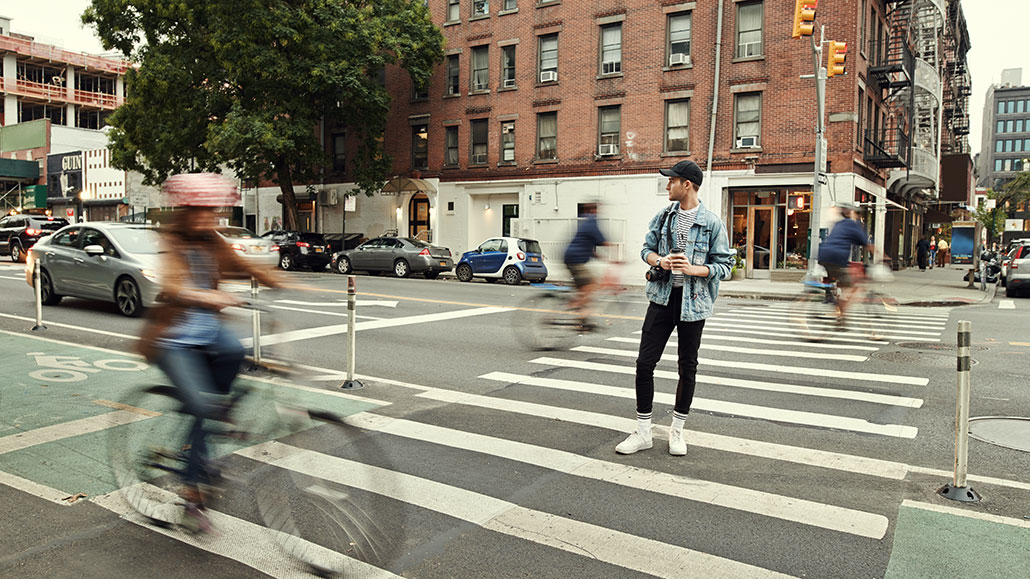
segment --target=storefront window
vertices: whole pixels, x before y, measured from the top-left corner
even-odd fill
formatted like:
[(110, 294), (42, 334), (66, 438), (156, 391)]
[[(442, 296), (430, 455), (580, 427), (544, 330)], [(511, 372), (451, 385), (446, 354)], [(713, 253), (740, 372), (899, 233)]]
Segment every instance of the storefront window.
[[(731, 245), (748, 264), (748, 271), (752, 276), (757, 271), (767, 271), (771, 269), (804, 270), (808, 265), (809, 230), (811, 222), (811, 194), (806, 191), (779, 191), (734, 191), (733, 197)], [(788, 207), (789, 198), (794, 198), (794, 203)]]

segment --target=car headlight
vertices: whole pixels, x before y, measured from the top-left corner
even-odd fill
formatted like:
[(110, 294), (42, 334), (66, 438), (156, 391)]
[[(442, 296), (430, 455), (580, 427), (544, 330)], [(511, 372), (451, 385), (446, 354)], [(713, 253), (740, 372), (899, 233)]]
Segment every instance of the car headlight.
[(160, 278), (157, 272), (153, 270), (140, 268), (140, 273), (147, 279), (154, 282), (159, 282)]

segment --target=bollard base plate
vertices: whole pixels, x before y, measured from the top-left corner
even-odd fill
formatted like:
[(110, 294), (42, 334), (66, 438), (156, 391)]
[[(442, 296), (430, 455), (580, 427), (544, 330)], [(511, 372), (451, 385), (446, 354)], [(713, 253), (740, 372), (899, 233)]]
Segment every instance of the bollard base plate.
[(340, 386), (340, 388), (345, 390), (358, 389), (364, 388), (364, 385), (360, 381), (356, 380), (345, 380)]
[(977, 492), (970, 487), (959, 487), (949, 483), (937, 490), (938, 494), (945, 498), (960, 502), (978, 502), (983, 499)]
[(31, 329), (31, 331), (40, 331), (47, 330), (47, 326), (41, 324), (39, 325), (34, 325)]

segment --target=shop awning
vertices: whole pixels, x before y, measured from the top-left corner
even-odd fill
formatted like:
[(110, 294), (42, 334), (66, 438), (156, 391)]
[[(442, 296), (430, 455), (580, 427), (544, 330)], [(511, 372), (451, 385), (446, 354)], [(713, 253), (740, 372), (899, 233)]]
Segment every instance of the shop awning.
[(13, 180), (29, 182), (39, 180), (39, 164), (34, 161), (0, 158), (0, 180)]
[(381, 190), (381, 194), (386, 195), (396, 195), (402, 193), (417, 192), (436, 193), (437, 189), (433, 184), (425, 180), (417, 178), (401, 177), (395, 177), (387, 182)]

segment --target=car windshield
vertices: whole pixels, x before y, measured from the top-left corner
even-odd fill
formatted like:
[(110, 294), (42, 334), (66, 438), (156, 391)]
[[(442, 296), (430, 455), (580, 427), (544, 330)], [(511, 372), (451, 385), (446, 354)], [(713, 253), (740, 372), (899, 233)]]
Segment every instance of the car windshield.
[(65, 219), (53, 219), (51, 220), (34, 220), (38, 228), (47, 231), (55, 231), (69, 224)]
[(432, 247), (431, 244), (424, 242), (424, 241), (412, 238), (403, 238), (403, 240), (418, 248), (427, 248)]
[(217, 230), (220, 234), (226, 237), (240, 238), (247, 239), (254, 238), (255, 234), (246, 228), (238, 227), (222, 227)]
[(534, 240), (524, 239), (520, 239), (518, 243), (519, 248), (523, 251), (527, 253), (533, 253), (538, 254), (542, 253), (540, 245), (538, 241)]
[(321, 234), (313, 233), (300, 233), (300, 240), (305, 242), (318, 244), (323, 245), (325, 244), (325, 239)]
[(159, 253), (159, 233), (153, 229), (141, 227), (133, 227), (131, 228), (113, 228), (105, 232), (115, 239), (121, 247), (125, 248), (129, 253), (142, 254), (155, 254)]

